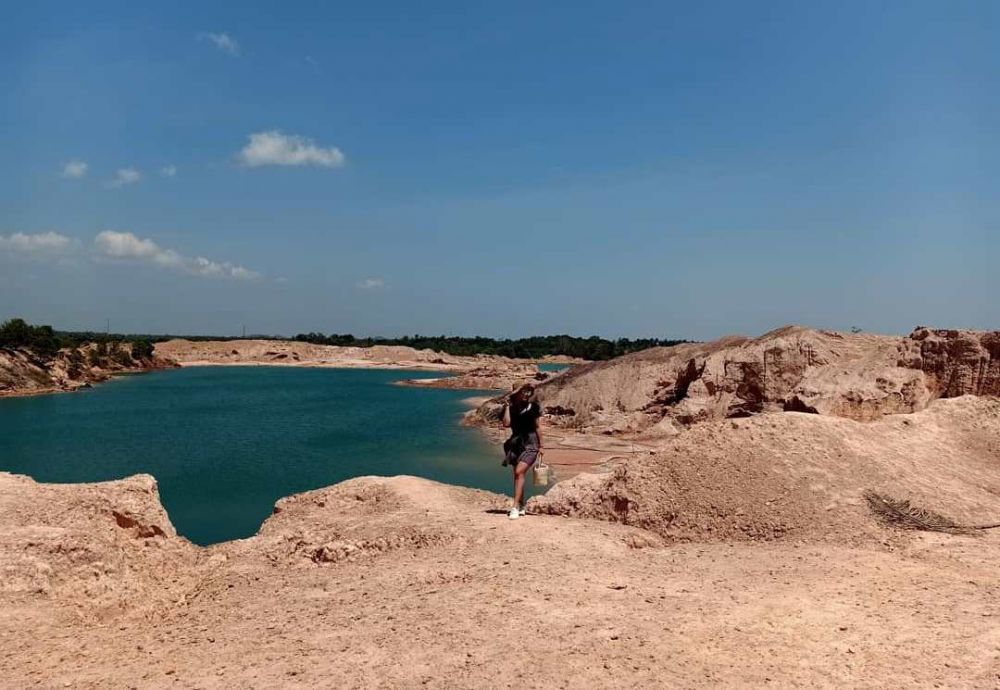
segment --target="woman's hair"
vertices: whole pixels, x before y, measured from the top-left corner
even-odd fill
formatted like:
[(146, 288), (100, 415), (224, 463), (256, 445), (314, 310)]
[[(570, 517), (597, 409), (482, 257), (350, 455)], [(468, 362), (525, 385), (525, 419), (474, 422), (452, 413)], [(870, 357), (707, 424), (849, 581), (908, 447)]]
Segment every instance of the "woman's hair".
[[(527, 408), (533, 400), (535, 387), (532, 383), (528, 382), (520, 385), (514, 384), (510, 397), (511, 406), (519, 412)], [(522, 401), (521, 397), (522, 393), (528, 394)]]

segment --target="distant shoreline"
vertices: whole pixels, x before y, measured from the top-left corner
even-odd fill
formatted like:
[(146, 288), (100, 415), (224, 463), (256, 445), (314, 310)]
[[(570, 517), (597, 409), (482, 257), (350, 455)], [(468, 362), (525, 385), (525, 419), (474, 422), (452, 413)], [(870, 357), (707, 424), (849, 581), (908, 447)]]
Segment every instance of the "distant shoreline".
[(409, 362), (403, 363), (390, 362), (354, 361), (347, 360), (335, 362), (306, 361), (302, 362), (259, 362), (255, 361), (231, 362), (204, 360), (177, 362), (181, 368), (213, 367), (264, 367), (289, 368), (363, 369), (391, 370), (402, 371), (421, 371), (436, 372), (461, 371), (462, 369), (439, 364), (429, 364)]

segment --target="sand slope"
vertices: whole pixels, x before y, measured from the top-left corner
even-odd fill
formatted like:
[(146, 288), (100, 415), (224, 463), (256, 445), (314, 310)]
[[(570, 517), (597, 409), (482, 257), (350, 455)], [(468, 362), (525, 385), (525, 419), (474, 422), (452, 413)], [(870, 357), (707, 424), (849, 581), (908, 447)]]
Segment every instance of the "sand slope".
[(616, 463), (606, 474), (580, 476), (557, 484), (545, 496), (534, 499), (534, 509), (554, 514), (595, 517), (643, 527), (671, 539), (706, 541), (805, 539), (850, 544), (879, 536), (862, 494), (867, 490), (905, 498), (966, 523), (1000, 522), (1000, 399), (965, 396), (935, 401), (924, 411), (908, 415), (889, 415), (869, 424), (836, 417), (789, 412), (700, 424), (676, 436), (659, 450)]

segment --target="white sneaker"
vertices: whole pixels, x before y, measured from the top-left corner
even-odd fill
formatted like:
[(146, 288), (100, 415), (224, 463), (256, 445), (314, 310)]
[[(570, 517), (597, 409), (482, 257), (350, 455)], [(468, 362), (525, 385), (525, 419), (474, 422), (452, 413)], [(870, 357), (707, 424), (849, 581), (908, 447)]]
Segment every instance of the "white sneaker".
[(522, 516), (522, 512), (516, 507), (512, 507), (508, 515), (509, 519), (517, 519)]

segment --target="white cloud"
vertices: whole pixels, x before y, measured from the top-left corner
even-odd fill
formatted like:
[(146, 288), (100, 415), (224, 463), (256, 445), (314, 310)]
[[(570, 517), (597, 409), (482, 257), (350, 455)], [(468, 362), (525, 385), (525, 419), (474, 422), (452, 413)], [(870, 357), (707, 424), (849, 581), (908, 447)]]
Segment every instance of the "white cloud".
[[(174, 250), (160, 247), (153, 240), (142, 238), (128, 232), (102, 231), (93, 240), (94, 254), (97, 259), (146, 263), (195, 276), (243, 281), (253, 280), (261, 277), (258, 273), (228, 261), (214, 261), (201, 256), (189, 257)], [(45, 232), (36, 234), (15, 233), (8, 235), (0, 235), (0, 254), (10, 254), (39, 259), (66, 261), (72, 261), (79, 255), (80, 243), (76, 240), (55, 232)]]
[(177, 172), (177, 167), (171, 163), (170, 165), (166, 165), (160, 168), (160, 175), (164, 177), (172, 177), (176, 176)]
[(378, 290), (386, 287), (385, 281), (381, 278), (367, 278), (357, 283), (357, 288), (364, 290)]
[(345, 155), (336, 147), (323, 148), (316, 145), (312, 140), (297, 135), (287, 135), (278, 130), (269, 130), (248, 135), (249, 142), (238, 154), (239, 161), (250, 168), (267, 165), (283, 165), (287, 166), (316, 165), (327, 167), (340, 167), (345, 161)]
[(8, 236), (0, 235), (0, 251), (22, 254), (39, 255), (52, 255), (65, 253), (71, 249), (75, 243), (71, 238), (54, 232), (45, 232), (36, 234), (14, 233)]
[(140, 238), (129, 232), (109, 231), (100, 232), (94, 239), (94, 247), (99, 257), (112, 260), (145, 262), (196, 276), (240, 280), (250, 280), (258, 278), (260, 274), (230, 262), (217, 262), (201, 257), (191, 257), (185, 256), (171, 249), (162, 248), (150, 239)]
[(96, 236), (94, 242), (97, 249), (105, 257), (115, 259), (135, 259), (148, 260), (166, 265), (174, 262), (171, 256), (179, 256), (168, 250), (163, 250), (151, 240), (140, 238), (130, 232), (103, 231)]
[(77, 179), (85, 176), (88, 170), (88, 165), (86, 162), (74, 159), (63, 164), (61, 176), (65, 178)]
[(115, 178), (107, 182), (105, 186), (108, 188), (119, 188), (136, 183), (141, 180), (142, 176), (138, 170), (131, 168), (125, 168), (117, 170)]
[(204, 32), (198, 35), (199, 40), (208, 41), (212, 43), (219, 49), (227, 53), (232, 56), (238, 56), (240, 53), (240, 47), (238, 42), (226, 33)]

